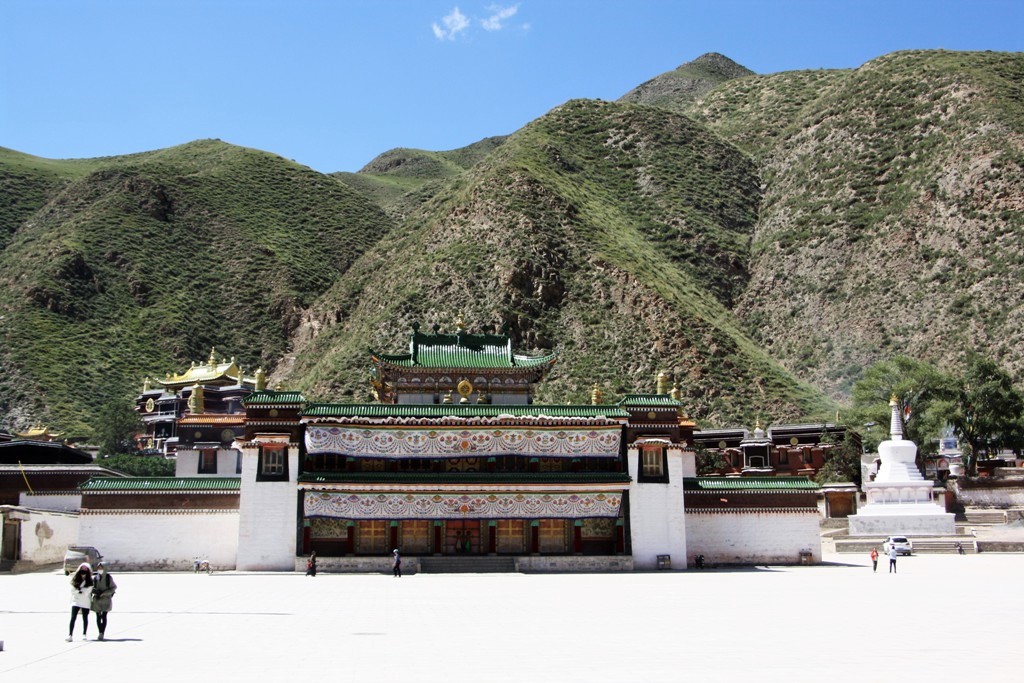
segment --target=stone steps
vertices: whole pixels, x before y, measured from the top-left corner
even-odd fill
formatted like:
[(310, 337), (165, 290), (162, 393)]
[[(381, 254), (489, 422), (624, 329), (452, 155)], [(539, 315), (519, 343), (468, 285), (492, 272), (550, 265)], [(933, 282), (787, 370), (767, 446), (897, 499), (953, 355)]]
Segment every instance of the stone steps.
[[(913, 544), (913, 554), (957, 554), (956, 543), (960, 542), (965, 554), (973, 554), (977, 552), (977, 547), (974, 538), (966, 538), (962, 539), (947, 537), (928, 539), (909, 537)], [(835, 544), (836, 553), (850, 553), (869, 554), (872, 548), (877, 548), (881, 555), (884, 538), (872, 539), (856, 538), (858, 539), (836, 539)]]
[(516, 573), (515, 559), (511, 557), (503, 557), (483, 556), (481, 557), (426, 557), (420, 558), (419, 573)]
[(1007, 521), (1007, 516), (1005, 510), (985, 510), (969, 509), (965, 511), (965, 516), (967, 524), (982, 525), (994, 525), (1005, 524)]

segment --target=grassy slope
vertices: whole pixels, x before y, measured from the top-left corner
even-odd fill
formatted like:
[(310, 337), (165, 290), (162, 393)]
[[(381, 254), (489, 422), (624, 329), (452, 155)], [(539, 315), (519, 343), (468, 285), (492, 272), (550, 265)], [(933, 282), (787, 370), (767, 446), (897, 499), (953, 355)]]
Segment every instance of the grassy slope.
[(92, 410), (106, 399), (129, 397), (145, 374), (160, 375), (207, 356), (213, 344), (225, 355), (235, 355), (252, 371), (260, 364), (273, 367), (285, 353), (288, 335), (301, 319), (301, 312), (391, 226), (369, 201), (329, 178), (274, 155), (212, 141), (200, 141), (178, 147), (125, 157), (62, 163), (6, 153), (0, 159), (0, 176), (39, 189), (16, 211), (5, 214), (4, 230), (11, 236), (0, 256), (0, 313), (3, 317), (0, 386), (0, 406), (8, 424), (45, 419), (74, 434), (87, 433)]
[[(954, 367), (966, 349), (979, 348), (999, 359), (1020, 379), (1024, 370), (1024, 315), (1019, 298), (1024, 248), (1024, 54), (959, 52), (895, 52), (849, 72), (799, 72), (727, 83), (693, 110), (720, 134), (760, 156), (766, 191), (751, 261), (752, 280), (738, 310), (760, 342), (789, 367), (840, 396), (867, 364), (901, 351)], [(773, 102), (788, 102), (786, 110), (769, 106)], [(780, 113), (763, 123), (765, 111)]]
[(389, 214), (397, 218), (406, 218), (443, 186), (444, 182), (459, 175), (474, 165), (503, 144), (507, 136), (488, 137), (463, 148), (442, 152), (402, 148), (393, 149), (378, 156), (357, 173), (340, 172), (333, 174), (337, 179), (370, 197)]
[(752, 75), (755, 73), (718, 53), (707, 53), (670, 71), (662, 74), (638, 86), (624, 95), (619, 101), (643, 104), (679, 111), (685, 111), (691, 103), (718, 86), (730, 80)]
[(479, 166), (452, 181), (392, 238), (366, 253), (319, 305), (313, 317), (318, 334), (301, 351), (289, 381), (315, 397), (366, 399), (366, 347), (399, 350), (414, 319), (447, 328), (459, 312), (473, 323), (508, 323), (524, 349), (560, 348), (562, 358), (555, 376), (543, 386), (538, 400), (583, 401), (595, 380), (611, 399), (631, 391), (651, 391), (655, 374), (663, 368), (676, 374), (695, 415), (711, 422), (828, 413), (832, 405), (779, 369), (732, 325), (724, 304), (745, 276), (735, 265), (746, 248), (755, 216), (758, 189), (750, 161), (686, 118), (646, 107), (574, 100), (524, 128)]

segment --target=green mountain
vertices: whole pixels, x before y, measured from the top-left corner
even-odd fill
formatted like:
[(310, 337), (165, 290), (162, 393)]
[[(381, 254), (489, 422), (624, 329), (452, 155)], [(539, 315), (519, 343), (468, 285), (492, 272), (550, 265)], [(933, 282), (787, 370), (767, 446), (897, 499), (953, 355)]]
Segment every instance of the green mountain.
[(795, 373), (836, 396), (844, 395), (866, 365), (902, 352), (949, 367), (958, 367), (966, 350), (976, 349), (997, 359), (1020, 380), (1024, 366), (1024, 310), (1022, 306), (1024, 250), (1024, 55), (1017, 53), (915, 51), (886, 55), (851, 71), (798, 72), (730, 81), (690, 108), (690, 114), (755, 158), (765, 191), (748, 263), (751, 281), (733, 310), (758, 343)]
[(753, 344), (734, 323), (727, 308), (746, 286), (745, 262), (760, 197), (756, 168), (749, 158), (685, 116), (650, 107), (577, 100), (563, 105), (514, 134), (500, 148), (439, 191), (390, 238), (367, 252), (310, 313), (310, 325), (320, 331), (309, 343), (297, 345), (297, 360), (285, 379), (310, 395), (367, 398), (366, 365), (366, 347), (398, 351), (414, 321), (450, 328), (457, 314), (474, 323), (508, 325), (522, 349), (560, 349), (559, 371), (540, 388), (539, 401), (585, 401), (595, 381), (611, 399), (628, 392), (651, 391), (658, 370), (668, 370), (679, 381), (693, 415), (715, 423), (769, 414), (790, 419), (833, 409), (817, 391), (796, 381)]
[(523, 351), (559, 349), (561, 359), (537, 401), (584, 401), (596, 382), (610, 401), (628, 392), (651, 391), (657, 371), (669, 371), (680, 384), (690, 414), (709, 425), (829, 418), (866, 365), (902, 351), (954, 368), (969, 348), (987, 352), (1019, 378), (1024, 369), (1021, 264), (1024, 260), (1024, 54), (929, 52), (887, 54), (856, 69), (756, 75), (719, 55), (707, 55), (645, 83), (615, 103), (572, 100), (510, 135), (449, 152), (396, 149), (381, 155), (356, 174), (322, 175), (267, 153), (206, 141), (126, 157), (55, 162), (0, 149), (0, 426), (22, 427), (33, 420), (85, 435), (98, 403), (132, 396), (145, 374), (158, 375), (207, 356), (212, 345), (317, 400), (367, 400), (367, 348), (400, 352), (413, 322), (450, 329), (460, 314), (471, 327), (506, 323)]
[(7, 426), (42, 419), (74, 434), (87, 434), (97, 408), (109, 399), (122, 399), (136, 392), (144, 375), (158, 376), (207, 357), (212, 346), (237, 357), (249, 370), (277, 365), (302, 314), (362, 253), (391, 229), (391, 222), (369, 200), (329, 177), (270, 154), (214, 141), (203, 141), (138, 155), (81, 161), (48, 161), (6, 150), (0, 151), (0, 173), (6, 198), (0, 221), (0, 411)]
[(660, 75), (638, 86), (621, 97), (619, 102), (630, 102), (678, 110), (684, 110), (688, 105), (727, 81), (752, 75), (755, 73), (719, 53), (707, 53), (670, 71)]

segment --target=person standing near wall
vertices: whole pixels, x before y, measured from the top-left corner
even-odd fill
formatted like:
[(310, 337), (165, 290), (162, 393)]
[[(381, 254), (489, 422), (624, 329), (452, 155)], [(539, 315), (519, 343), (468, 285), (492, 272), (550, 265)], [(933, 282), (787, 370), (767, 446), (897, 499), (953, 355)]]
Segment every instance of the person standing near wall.
[(108, 614), (112, 607), (112, 598), (116, 590), (117, 586), (112, 577), (106, 570), (103, 562), (99, 562), (93, 577), (92, 600), (92, 608), (96, 613), (96, 620), (99, 631), (98, 640), (104, 640)]
[(65, 640), (70, 643), (73, 638), (73, 632), (78, 613), (81, 612), (83, 625), (82, 637), (86, 638), (88, 626), (88, 617), (91, 606), (91, 588), (93, 584), (91, 566), (87, 563), (83, 562), (72, 576), (71, 581), (71, 617), (69, 627), (69, 634)]
[(393, 577), (401, 578), (401, 557), (399, 553), (398, 549), (394, 549), (393, 552), (392, 562), (393, 570)]
[(307, 561), (306, 575), (315, 577), (317, 570), (317, 561), (316, 552), (314, 549), (311, 554)]

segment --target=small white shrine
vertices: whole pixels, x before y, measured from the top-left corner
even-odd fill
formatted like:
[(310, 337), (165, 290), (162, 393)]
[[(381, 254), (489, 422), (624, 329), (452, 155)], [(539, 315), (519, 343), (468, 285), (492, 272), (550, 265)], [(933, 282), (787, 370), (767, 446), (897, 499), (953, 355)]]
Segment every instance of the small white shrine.
[(933, 483), (923, 478), (916, 465), (917, 445), (903, 437), (903, 426), (895, 396), (890, 401), (891, 413), (890, 439), (879, 444), (880, 468), (874, 481), (862, 484), (868, 502), (854, 515), (849, 517), (849, 532), (851, 536), (910, 535), (955, 535), (954, 515), (933, 501)]

